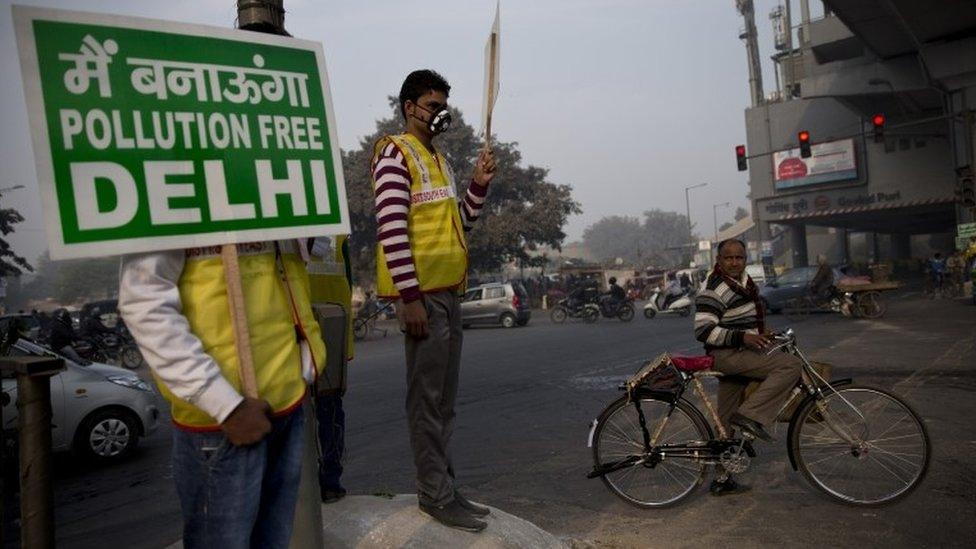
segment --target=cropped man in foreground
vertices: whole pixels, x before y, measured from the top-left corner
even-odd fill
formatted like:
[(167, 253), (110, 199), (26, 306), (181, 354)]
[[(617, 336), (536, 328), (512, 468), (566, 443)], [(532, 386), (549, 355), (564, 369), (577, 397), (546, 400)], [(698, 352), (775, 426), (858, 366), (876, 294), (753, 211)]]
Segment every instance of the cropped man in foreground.
[(325, 347), (310, 304), (308, 275), (298, 241), (238, 244), (240, 270), (259, 398), (242, 396), (239, 367), (220, 246), (139, 254), (122, 259), (118, 309), (151, 369), (163, 396), (170, 402), (173, 421), (173, 474), (184, 518), (183, 545), (188, 548), (287, 548), (291, 534), (303, 454), (303, 398), (325, 362)]

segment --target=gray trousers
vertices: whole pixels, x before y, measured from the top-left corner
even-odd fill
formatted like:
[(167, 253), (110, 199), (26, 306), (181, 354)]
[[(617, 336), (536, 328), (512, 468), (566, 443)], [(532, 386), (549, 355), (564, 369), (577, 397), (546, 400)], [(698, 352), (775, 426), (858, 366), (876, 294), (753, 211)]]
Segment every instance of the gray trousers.
[(455, 407), (458, 385), (463, 332), (459, 297), (452, 290), (423, 295), (428, 316), (429, 336), (424, 340), (405, 335), (407, 385), (406, 408), (411, 443), (417, 475), (418, 496), (421, 503), (440, 506), (454, 499), (454, 471), (448, 446), (454, 429)]
[[(731, 416), (737, 411), (741, 415), (767, 426), (773, 422), (778, 411), (788, 397), (793, 387), (800, 378), (802, 370), (802, 361), (796, 356), (780, 352), (775, 352), (769, 355), (744, 348), (742, 349), (721, 349), (710, 351), (715, 360), (714, 369), (726, 375), (719, 380), (718, 399), (718, 414), (723, 425), (728, 429)], [(759, 386), (747, 399), (745, 395), (746, 387), (752, 380), (762, 380)]]

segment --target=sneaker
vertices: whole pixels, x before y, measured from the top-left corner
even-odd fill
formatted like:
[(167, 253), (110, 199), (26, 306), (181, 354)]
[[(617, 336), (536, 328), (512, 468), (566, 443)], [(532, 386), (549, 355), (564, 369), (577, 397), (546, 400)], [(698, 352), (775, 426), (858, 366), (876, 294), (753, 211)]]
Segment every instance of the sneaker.
[(714, 496), (721, 496), (735, 494), (739, 494), (748, 491), (750, 487), (736, 483), (730, 475), (723, 481), (716, 479), (712, 481), (708, 491)]
[(420, 510), (442, 524), (449, 527), (470, 532), (480, 532), (486, 528), (487, 523), (477, 519), (462, 507), (458, 501), (452, 500), (451, 502), (442, 506), (428, 505), (421, 502), (419, 505)]
[(461, 507), (476, 517), (483, 517), (490, 514), (490, 509), (487, 507), (475, 504), (464, 497), (459, 491), (455, 490), (454, 495), (455, 501), (459, 503)]
[(775, 440), (769, 433), (765, 431), (762, 424), (739, 414), (736, 413), (731, 416), (730, 423), (734, 426), (740, 428), (743, 432), (767, 442), (771, 442)]

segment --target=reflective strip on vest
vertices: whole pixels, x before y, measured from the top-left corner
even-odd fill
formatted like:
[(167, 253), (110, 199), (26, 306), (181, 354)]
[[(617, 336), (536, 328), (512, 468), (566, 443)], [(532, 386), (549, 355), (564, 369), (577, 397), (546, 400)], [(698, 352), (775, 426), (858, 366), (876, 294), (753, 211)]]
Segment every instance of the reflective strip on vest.
[[(388, 136), (377, 142), (374, 151), (374, 158), (392, 141), (403, 153), (411, 178), (411, 203), (408, 216), (408, 237), (417, 277), (422, 292), (464, 288), (467, 268), (467, 250), (456, 196), (453, 176), (447, 162), (439, 155), (435, 156), (412, 135), (406, 133), (395, 136)], [(377, 243), (376, 255), (377, 273), (377, 293), (379, 297), (394, 298), (400, 297), (388, 270), (381, 244)]]

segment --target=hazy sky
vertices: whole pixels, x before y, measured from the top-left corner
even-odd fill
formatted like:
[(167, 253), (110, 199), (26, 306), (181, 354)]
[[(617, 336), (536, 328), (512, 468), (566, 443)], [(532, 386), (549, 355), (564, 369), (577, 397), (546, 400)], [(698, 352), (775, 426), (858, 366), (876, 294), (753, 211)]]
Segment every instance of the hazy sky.
[[(745, 49), (737, 34), (743, 23), (730, 0), (507, 0), (501, 6), (501, 93), (495, 108), (494, 131), (502, 141), (518, 141), (525, 162), (549, 168), (551, 181), (571, 185), (584, 213), (569, 220), (569, 240), (579, 239), (586, 227), (606, 215), (638, 215), (651, 208), (685, 212), (684, 186), (708, 181), (708, 187), (691, 191), (691, 216), (701, 234), (711, 234), (713, 204), (730, 201), (732, 208), (719, 208), (719, 224), (730, 219), (735, 206), (748, 206), (746, 172), (736, 172), (733, 145), (745, 142), (744, 112), (749, 99)], [(375, 119), (388, 115), (387, 96), (397, 92), (404, 76), (414, 68), (435, 68), (452, 83), (451, 103), (462, 109), (468, 122), (478, 127), (482, 100), (484, 45), (494, 12), (495, 0), (286, 0), (286, 27), (295, 36), (323, 43), (341, 145), (348, 150), (373, 130)], [(32, 259), (46, 247), (9, 0), (0, 0), (0, 156), (0, 188), (23, 184), (26, 188), (5, 193), (1, 204), (18, 208), (27, 218), (8, 239), (18, 252)], [(236, 13), (235, 0), (171, 0), (166, 2), (133, 0), (18, 0), (24, 4), (163, 19), (231, 27)], [(767, 92), (775, 88), (770, 61), (771, 27), (767, 16), (777, 0), (757, 0), (757, 25), (761, 38)]]

